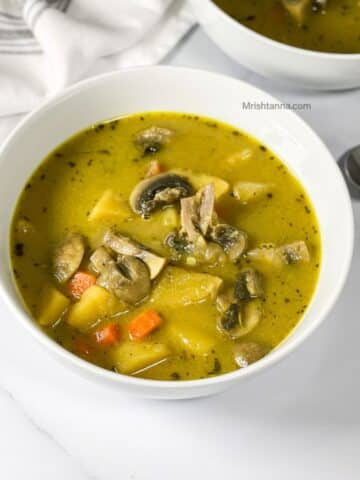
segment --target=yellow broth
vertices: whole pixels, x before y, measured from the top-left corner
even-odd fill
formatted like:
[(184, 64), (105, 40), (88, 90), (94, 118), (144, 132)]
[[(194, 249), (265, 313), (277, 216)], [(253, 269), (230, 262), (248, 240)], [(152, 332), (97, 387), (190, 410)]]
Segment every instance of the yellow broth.
[[(126, 204), (133, 188), (145, 176), (150, 160), (158, 159), (164, 169), (185, 168), (219, 177), (233, 184), (238, 181), (265, 182), (273, 185), (272, 193), (253, 203), (242, 205), (229, 193), (223, 196), (215, 208), (222, 219), (248, 232), (250, 249), (269, 242), (280, 245), (304, 239), (312, 257), (309, 262), (280, 268), (256, 267), (265, 277), (265, 297), (263, 301), (263, 316), (258, 326), (241, 341), (257, 341), (273, 349), (287, 336), (300, 320), (313, 294), (318, 276), (321, 252), (320, 237), (316, 215), (303, 187), (280, 160), (268, 149), (250, 136), (218, 121), (193, 115), (161, 112), (129, 116), (92, 126), (69, 139), (48, 156), (30, 178), (20, 196), (13, 220), (11, 238), (12, 262), (18, 290), (35, 321), (39, 307), (39, 293), (46, 282), (54, 283), (51, 271), (51, 261), (54, 249), (69, 231), (81, 232), (88, 240), (91, 249), (96, 247), (107, 228), (114, 225), (122, 232), (141, 242), (158, 254), (169, 256), (162, 242), (169, 228), (161, 222), (162, 211), (145, 220), (132, 213), (117, 222), (112, 219), (96, 222), (89, 222), (89, 213), (105, 191), (111, 189), (121, 195)], [(165, 323), (146, 340), (168, 345), (172, 353), (167, 360), (135, 374), (142, 377), (161, 380), (198, 379), (233, 371), (237, 368), (233, 358), (232, 347), (234, 342), (219, 332), (216, 325), (219, 314), (212, 300), (179, 308), (171, 306), (182, 301), (182, 292), (178, 291), (164, 302), (148, 300), (111, 318), (121, 326), (121, 342), (128, 342), (126, 324), (139, 312), (150, 306), (160, 313)], [(113, 360), (113, 348), (97, 348), (93, 341), (92, 332), (109, 319), (101, 318), (88, 331), (79, 331), (69, 325), (66, 314), (51, 326), (43, 327), (46, 333), (65, 348), (104, 368), (116, 370)], [(134, 143), (134, 134), (153, 125), (169, 128), (176, 132), (173, 139), (156, 155), (142, 156)], [(198, 330), (212, 341), (211, 350), (205, 355), (193, 355), (173, 343), (170, 338), (173, 327), (181, 330), (185, 325)], [(242, 259), (238, 265), (227, 263), (221, 266), (206, 266), (185, 267), (190, 273), (194, 271), (207, 272), (222, 278), (226, 287), (234, 282), (240, 269), (249, 262)], [(19, 222), (30, 222), (33, 230), (19, 229)], [(87, 342), (92, 348), (78, 350), (79, 342)], [(65, 287), (59, 287), (65, 295), (69, 296)]]
[(305, 49), (324, 52), (343, 53), (360, 53), (360, 5), (358, 0), (329, 0), (326, 9), (322, 11), (312, 11), (310, 6), (307, 14), (301, 22), (293, 18), (283, 7), (281, 0), (213, 0), (218, 6), (232, 17), (249, 28), (265, 36), (285, 44)]

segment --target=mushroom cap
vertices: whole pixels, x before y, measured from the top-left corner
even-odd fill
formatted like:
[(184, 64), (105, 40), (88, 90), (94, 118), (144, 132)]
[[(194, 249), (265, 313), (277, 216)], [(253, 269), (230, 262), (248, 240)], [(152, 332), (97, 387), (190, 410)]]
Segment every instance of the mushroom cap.
[(211, 234), (213, 241), (219, 244), (228, 255), (230, 261), (236, 263), (240, 258), (243, 253), (244, 253), (248, 243), (248, 237), (247, 233), (231, 225), (220, 223), (213, 227)]
[(117, 259), (116, 265), (123, 275), (124, 279), (119, 286), (119, 292), (116, 291), (118, 297), (131, 304), (135, 304), (147, 296), (151, 289), (150, 271), (144, 262), (135, 257), (129, 256), (119, 255)]
[(228, 308), (221, 317), (219, 317), (217, 325), (219, 330), (227, 335), (232, 339), (235, 340), (248, 334), (259, 324), (262, 314), (262, 308), (260, 303), (258, 300), (254, 300), (244, 304), (236, 303), (231, 303)]
[(193, 194), (193, 187), (186, 178), (176, 174), (170, 173), (163, 173), (149, 178), (142, 181), (137, 184), (131, 193), (129, 201), (131, 207), (134, 212), (147, 218), (151, 213), (165, 205), (169, 205), (174, 203), (182, 198), (190, 196)]
[(239, 301), (247, 301), (251, 299), (256, 298), (262, 297), (263, 293), (262, 278), (261, 274), (255, 270), (251, 268), (247, 268), (241, 272), (236, 282), (234, 289), (234, 294), (235, 298)]
[(141, 131), (136, 135), (135, 140), (136, 145), (142, 148), (144, 155), (152, 154), (157, 153), (162, 146), (170, 141), (171, 137), (174, 135), (174, 131), (163, 127), (153, 126)]
[(55, 250), (53, 258), (53, 274), (59, 283), (63, 283), (70, 279), (79, 267), (83, 259), (85, 252), (85, 241), (83, 236), (78, 233), (69, 233), (63, 241)]
[(158, 276), (167, 263), (167, 259), (156, 254), (146, 249), (143, 245), (120, 233), (113, 229), (109, 229), (104, 236), (104, 245), (118, 254), (123, 255), (129, 255), (137, 258), (143, 261), (148, 267), (150, 271), (150, 276), (152, 280)]
[(148, 267), (140, 260), (134, 257), (120, 254), (116, 262), (106, 250), (104, 247), (99, 247), (92, 255), (90, 260), (95, 270), (100, 274), (97, 280), (97, 284), (114, 293), (119, 298), (129, 304), (135, 304), (147, 296), (150, 291), (151, 287), (150, 273)]

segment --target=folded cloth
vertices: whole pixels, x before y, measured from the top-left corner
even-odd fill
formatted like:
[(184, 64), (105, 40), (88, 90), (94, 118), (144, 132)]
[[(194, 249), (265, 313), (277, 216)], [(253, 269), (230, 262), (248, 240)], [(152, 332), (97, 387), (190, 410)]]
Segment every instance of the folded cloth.
[(192, 26), (194, 22), (187, 0), (0, 0), (0, 116), (16, 115), (33, 109), (42, 99), (55, 93), (71, 83), (92, 75), (129, 66), (154, 64), (160, 61)]

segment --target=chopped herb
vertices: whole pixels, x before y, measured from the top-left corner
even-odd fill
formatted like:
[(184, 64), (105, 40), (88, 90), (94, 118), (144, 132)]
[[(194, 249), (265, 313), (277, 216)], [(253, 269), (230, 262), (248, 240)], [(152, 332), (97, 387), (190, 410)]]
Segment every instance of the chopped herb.
[(114, 120), (113, 122), (112, 120), (109, 124), (111, 129), (114, 130), (116, 129), (118, 122), (118, 120)]
[(24, 255), (24, 244), (19, 242), (15, 244), (15, 255), (20, 257)]
[(221, 320), (221, 324), (225, 331), (230, 331), (236, 327), (239, 323), (238, 318), (239, 312), (239, 308), (238, 304), (234, 303), (233, 302), (225, 313)]
[(222, 368), (221, 365), (221, 364), (218, 358), (215, 358), (214, 360), (214, 364), (213, 369), (207, 374), (211, 375), (220, 373)]
[(103, 124), (98, 124), (94, 129), (96, 133), (100, 132), (101, 131), (105, 128), (105, 125)]

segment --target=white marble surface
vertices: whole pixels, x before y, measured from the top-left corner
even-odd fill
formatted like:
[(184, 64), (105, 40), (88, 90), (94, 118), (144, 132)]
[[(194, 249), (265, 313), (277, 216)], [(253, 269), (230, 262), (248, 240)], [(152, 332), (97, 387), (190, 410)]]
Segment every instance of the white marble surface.
[[(0, 478), (6, 480), (32, 479), (41, 480), (81, 480), (90, 479), (113, 480), (194, 479), (243, 478), (249, 480), (277, 479), (282, 480), (356, 480), (360, 478), (360, 314), (360, 254), (359, 250), (360, 206), (354, 203), (356, 222), (356, 251), (351, 272), (345, 290), (329, 318), (310, 340), (286, 361), (270, 371), (221, 395), (200, 400), (171, 402), (142, 400), (100, 388), (75, 376), (58, 364), (43, 351), (13, 319), (4, 306), (0, 304)], [(326, 142), (335, 156), (360, 141), (360, 91), (331, 94), (297, 91), (260, 78), (230, 61), (197, 28), (168, 59), (166, 63), (186, 65), (218, 71), (250, 81), (285, 101), (310, 102), (313, 108), (302, 115)]]

